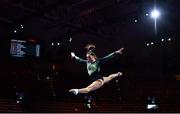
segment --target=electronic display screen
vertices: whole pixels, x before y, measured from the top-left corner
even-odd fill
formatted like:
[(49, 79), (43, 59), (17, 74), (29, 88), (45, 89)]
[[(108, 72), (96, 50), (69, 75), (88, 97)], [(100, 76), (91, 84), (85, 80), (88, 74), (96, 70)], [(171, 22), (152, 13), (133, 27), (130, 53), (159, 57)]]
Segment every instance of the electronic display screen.
[(14, 57), (24, 57), (29, 56), (40, 57), (40, 45), (36, 43), (32, 43), (24, 40), (21, 40), (11, 39), (10, 50), (10, 55)]

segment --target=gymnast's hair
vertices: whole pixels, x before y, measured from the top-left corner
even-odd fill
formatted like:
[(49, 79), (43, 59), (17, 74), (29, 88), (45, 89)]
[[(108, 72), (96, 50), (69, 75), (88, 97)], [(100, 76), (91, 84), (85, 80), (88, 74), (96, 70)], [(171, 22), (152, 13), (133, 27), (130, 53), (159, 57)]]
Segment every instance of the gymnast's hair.
[(87, 49), (87, 54), (88, 54), (95, 57), (96, 59), (97, 57), (94, 51), (95, 51), (96, 46), (93, 44), (87, 44), (85, 47), (86, 51)]

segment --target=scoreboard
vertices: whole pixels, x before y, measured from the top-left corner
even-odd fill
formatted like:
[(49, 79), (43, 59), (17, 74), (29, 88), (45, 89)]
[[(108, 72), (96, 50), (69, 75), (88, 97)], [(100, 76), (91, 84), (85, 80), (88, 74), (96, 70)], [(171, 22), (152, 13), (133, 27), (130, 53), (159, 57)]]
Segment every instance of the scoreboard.
[(11, 39), (10, 48), (10, 55), (14, 57), (24, 57), (29, 56), (40, 57), (40, 45), (36, 43), (29, 42), (25, 40), (21, 40)]

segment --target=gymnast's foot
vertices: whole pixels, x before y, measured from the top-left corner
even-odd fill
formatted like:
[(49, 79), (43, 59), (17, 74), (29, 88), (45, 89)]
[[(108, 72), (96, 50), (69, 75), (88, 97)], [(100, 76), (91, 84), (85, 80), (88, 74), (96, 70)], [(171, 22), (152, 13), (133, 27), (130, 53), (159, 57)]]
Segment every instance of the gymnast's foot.
[(117, 78), (118, 77), (122, 76), (122, 72), (118, 72), (117, 74)]

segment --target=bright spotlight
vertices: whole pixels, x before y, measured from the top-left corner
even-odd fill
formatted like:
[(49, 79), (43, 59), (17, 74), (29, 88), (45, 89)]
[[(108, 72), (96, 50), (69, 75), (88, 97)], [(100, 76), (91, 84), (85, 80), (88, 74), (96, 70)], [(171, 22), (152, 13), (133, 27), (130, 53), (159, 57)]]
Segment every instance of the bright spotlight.
[(145, 45), (149, 46), (151, 44), (148, 43)]
[(161, 39), (162, 42), (164, 42), (164, 39)]
[(25, 28), (24, 27), (21, 23), (20, 27), (21, 25), (21, 28)]
[(136, 23), (139, 21), (136, 19), (133, 21)]
[(168, 38), (168, 41), (171, 41), (171, 38)]
[(45, 78), (48, 80), (51, 78), (48, 76)]
[(70, 43), (72, 40), (72, 38), (70, 38), (69, 41)]
[(159, 17), (160, 16), (160, 12), (159, 11), (155, 9), (155, 11), (154, 9), (151, 13), (151, 17), (155, 18), (155, 19)]
[(148, 12), (147, 14), (146, 12), (146, 16), (149, 16)]
[(152, 43), (151, 41), (151, 45), (154, 45), (153, 41)]
[(16, 29), (15, 31), (14, 29), (14, 33), (17, 33)]
[(18, 100), (15, 102), (18, 104), (21, 102)]
[(54, 44), (55, 43), (51, 43), (52, 47)]
[(57, 45), (60, 45), (60, 43), (57, 43)]

